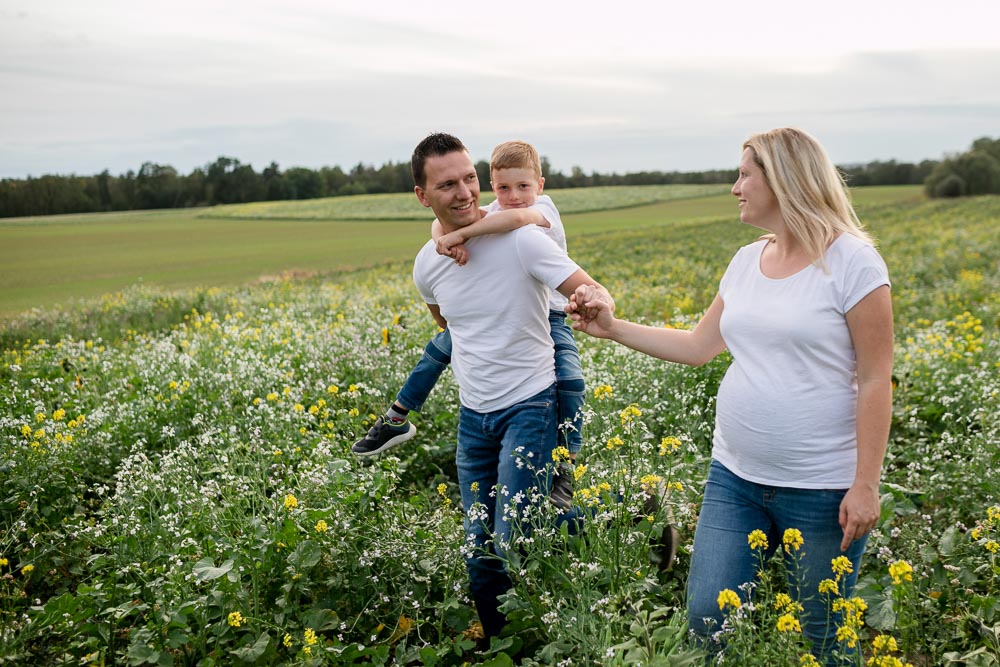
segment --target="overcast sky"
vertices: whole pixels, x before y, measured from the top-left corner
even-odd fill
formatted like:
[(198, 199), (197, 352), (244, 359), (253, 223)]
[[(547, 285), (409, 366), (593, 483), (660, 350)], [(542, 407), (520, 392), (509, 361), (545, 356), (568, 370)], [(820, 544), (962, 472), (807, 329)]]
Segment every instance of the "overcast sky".
[(1000, 137), (1000, 0), (953, 0), (948, 3), (892, 0), (710, 2), (706, 0), (517, 1), (309, 0), (0, 0), (0, 177), (136, 170), (145, 160), (172, 165), (184, 174), (225, 154), (261, 169), (274, 160), (283, 168), (407, 161), (413, 146), (430, 131), (449, 131), (461, 137), (479, 160), (499, 141), (517, 138), (531, 141), (562, 172), (577, 164), (586, 171), (695, 170), (735, 166), (741, 142), (752, 132), (792, 124), (817, 135), (837, 163), (891, 159), (914, 161), (963, 150), (978, 136)]

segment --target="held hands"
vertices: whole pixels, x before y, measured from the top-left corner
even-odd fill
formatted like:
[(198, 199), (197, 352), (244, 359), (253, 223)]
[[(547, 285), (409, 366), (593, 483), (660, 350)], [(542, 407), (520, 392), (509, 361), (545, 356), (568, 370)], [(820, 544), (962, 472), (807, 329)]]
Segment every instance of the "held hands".
[(615, 304), (608, 293), (594, 285), (580, 285), (571, 296), (565, 309), (574, 323), (572, 327), (594, 337), (607, 338), (611, 336), (611, 330), (615, 322), (614, 313)]
[(848, 491), (841, 503), (839, 515), (839, 523), (843, 531), (843, 539), (841, 545), (841, 552), (846, 551), (851, 542), (862, 537), (874, 528), (880, 516), (880, 501), (878, 487), (856, 481)]

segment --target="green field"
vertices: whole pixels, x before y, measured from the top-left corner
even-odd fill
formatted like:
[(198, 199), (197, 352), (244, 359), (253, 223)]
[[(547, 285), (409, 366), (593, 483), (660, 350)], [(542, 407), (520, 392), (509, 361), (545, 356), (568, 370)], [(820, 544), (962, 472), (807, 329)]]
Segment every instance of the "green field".
[[(272, 202), (213, 208), (0, 219), (0, 316), (100, 296), (138, 283), (169, 289), (243, 284), (287, 272), (309, 274), (343, 272), (412, 258), (428, 236), (430, 215), (410, 193), (290, 202)], [(736, 219), (737, 207), (726, 186), (647, 186), (631, 188), (592, 188), (549, 192), (564, 215), (571, 251), (575, 237), (593, 232), (723, 218)], [(859, 188), (854, 195), (861, 207), (921, 197), (918, 187)], [(403, 219), (358, 220), (375, 209), (383, 216), (392, 213)], [(333, 219), (336, 214), (353, 220)]]
[[(509, 597), (511, 632), (492, 653), (477, 649), (463, 557), (463, 515), (454, 463), (459, 404), (453, 373), (444, 373), (421, 412), (411, 412), (415, 438), (377, 458), (360, 460), (349, 451), (394, 396), (436, 328), (410, 279), (408, 252), (395, 263), (341, 274), (194, 289), (132, 287), (78, 307), (42, 310), (9, 320), (0, 331), (0, 665), (361, 665), (512, 666), (509, 654), (521, 649), (525, 665), (705, 665), (705, 655), (686, 641), (685, 587), (711, 446), (717, 389), (729, 362), (728, 354), (697, 368), (664, 362), (578, 333), (588, 410), (573, 502), (587, 508), (608, 488), (616, 497), (578, 540), (556, 533), (550, 504), (540, 504), (540, 525), (507, 566), (517, 575)], [(860, 570), (852, 620), (838, 646), (858, 644), (857, 665), (1000, 665), (1000, 326), (1000, 196), (926, 201), (915, 188), (858, 191), (859, 212), (878, 240), (891, 277), (895, 326), (893, 413), (882, 487), (882, 511)], [(692, 327), (718, 290), (719, 278), (736, 249), (760, 232), (738, 222), (732, 197), (718, 196), (566, 217), (573, 257), (615, 296), (619, 315), (651, 324)], [(752, 606), (730, 611), (721, 667), (809, 665), (794, 606), (783, 600), (782, 558), (762, 566)], [(666, 501), (681, 536), (677, 563), (664, 572), (650, 558), (649, 545), (669, 519), (665, 510), (636, 523), (636, 511), (648, 512), (643, 490), (658, 479), (671, 489)], [(73, 217), (46, 224), (52, 230), (102, 228), (104, 234), (135, 229), (130, 216)], [(165, 228), (199, 223), (162, 212), (144, 218)], [(236, 228), (209, 223), (216, 250)], [(835, 580), (830, 607), (848, 602)], [(427, 226), (410, 223), (417, 244)], [(302, 228), (340, 227), (317, 221)]]

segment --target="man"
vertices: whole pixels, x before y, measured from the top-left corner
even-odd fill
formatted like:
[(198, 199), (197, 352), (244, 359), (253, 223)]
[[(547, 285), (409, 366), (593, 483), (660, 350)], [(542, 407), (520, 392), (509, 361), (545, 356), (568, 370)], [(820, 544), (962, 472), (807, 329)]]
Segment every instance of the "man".
[[(534, 498), (547, 496), (551, 483), (552, 453), (558, 442), (553, 344), (548, 325), (548, 287), (568, 297), (579, 289), (578, 303), (587, 303), (599, 292), (605, 300), (612, 297), (581, 269), (535, 224), (508, 233), (480, 236), (467, 240), (468, 263), (463, 266), (436, 252), (433, 240), (424, 246), (415, 260), (413, 279), (438, 325), (450, 329), (453, 343), (452, 368), (458, 382), (461, 403), (456, 461), (468, 536), (465, 552), (471, 591), (486, 637), (498, 635), (506, 622), (496, 599), (513, 585), (500, 558), (510, 542), (511, 523)], [(446, 234), (480, 220), (479, 184), (473, 162), (461, 141), (449, 134), (432, 134), (415, 148), (411, 164), (417, 199), (434, 212)]]

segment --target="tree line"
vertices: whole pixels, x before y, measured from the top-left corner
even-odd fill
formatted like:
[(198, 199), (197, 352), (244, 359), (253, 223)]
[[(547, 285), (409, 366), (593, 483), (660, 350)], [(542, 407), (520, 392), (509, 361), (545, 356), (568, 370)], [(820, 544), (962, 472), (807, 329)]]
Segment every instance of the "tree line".
[[(0, 180), (0, 217), (191, 207), (260, 201), (309, 199), (321, 197), (412, 191), (413, 185), (408, 162), (388, 162), (378, 167), (361, 163), (346, 171), (339, 166), (314, 169), (295, 167), (282, 170), (275, 161), (259, 172), (234, 157), (221, 157), (184, 175), (171, 166), (146, 161), (139, 169), (114, 176), (107, 170), (92, 176), (56, 175)], [(981, 192), (980, 169), (997, 174), (986, 178), (991, 187), (1000, 187), (1000, 142), (984, 138), (973, 143), (972, 157), (949, 158), (941, 163), (931, 160), (915, 163), (880, 161), (840, 167), (851, 186), (927, 183), (928, 193), (938, 197)], [(736, 169), (693, 171), (645, 171), (625, 173), (585, 172), (575, 165), (568, 174), (553, 170), (547, 158), (543, 158), (543, 170), (548, 188), (566, 188), (621, 185), (732, 183), (736, 178)], [(481, 160), (475, 164), (482, 184), (489, 183), (488, 162)]]

